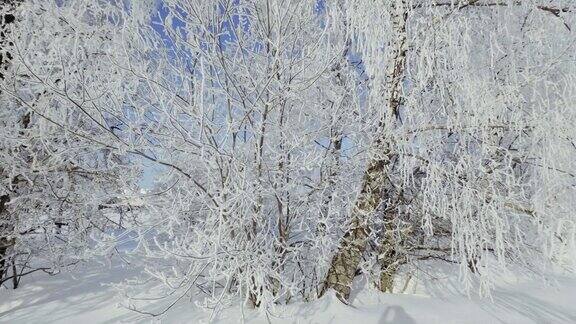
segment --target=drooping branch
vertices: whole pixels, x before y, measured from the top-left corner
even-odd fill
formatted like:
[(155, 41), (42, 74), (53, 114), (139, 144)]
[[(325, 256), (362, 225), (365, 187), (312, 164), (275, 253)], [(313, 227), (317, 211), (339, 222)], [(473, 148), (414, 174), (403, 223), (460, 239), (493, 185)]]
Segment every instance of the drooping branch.
[[(433, 7), (446, 7), (459, 10), (471, 7), (476, 7), (493, 8), (500, 7), (519, 6), (524, 3), (521, 1), (490, 1), (470, 0), (457, 3), (451, 2), (437, 2), (417, 4), (412, 7), (414, 9)], [(549, 13), (558, 18), (562, 19), (564, 25), (568, 31), (571, 31), (571, 27), (567, 23), (562, 17), (561, 14), (576, 11), (576, 7), (558, 7), (550, 5), (540, 4), (535, 6), (536, 9)]]

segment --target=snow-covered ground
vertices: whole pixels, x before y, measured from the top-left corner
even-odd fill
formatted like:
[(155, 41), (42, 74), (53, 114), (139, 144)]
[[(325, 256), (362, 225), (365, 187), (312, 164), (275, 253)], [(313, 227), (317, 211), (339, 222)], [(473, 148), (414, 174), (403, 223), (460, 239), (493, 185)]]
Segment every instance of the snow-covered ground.
[[(364, 289), (352, 299), (352, 306), (344, 305), (332, 295), (326, 295), (322, 299), (306, 304), (297, 303), (286, 306), (279, 306), (268, 312), (259, 312), (238, 306), (229, 308), (216, 318), (216, 323), (236, 323), (244, 321), (248, 323), (344, 323), (377, 324), (392, 323), (396, 324), (471, 323), (487, 324), (492, 323), (576, 323), (576, 279), (558, 276), (548, 286), (536, 281), (518, 281), (500, 285), (495, 288), (491, 298), (468, 297), (450, 288), (448, 282), (439, 281), (426, 287), (414, 288), (415, 294), (380, 294), (370, 289)], [(117, 291), (109, 284), (119, 282), (135, 274), (119, 264), (112, 266), (82, 266), (72, 272), (53, 276), (37, 273), (24, 278), (22, 286), (16, 290), (0, 289), (0, 323), (120, 323), (124, 322), (135, 323), (159, 322), (164, 323), (199, 323), (208, 321), (211, 314), (186, 300), (180, 302), (163, 317), (152, 319), (118, 306), (121, 300), (117, 296)], [(154, 312), (163, 308), (163, 304), (150, 302), (147, 311)]]

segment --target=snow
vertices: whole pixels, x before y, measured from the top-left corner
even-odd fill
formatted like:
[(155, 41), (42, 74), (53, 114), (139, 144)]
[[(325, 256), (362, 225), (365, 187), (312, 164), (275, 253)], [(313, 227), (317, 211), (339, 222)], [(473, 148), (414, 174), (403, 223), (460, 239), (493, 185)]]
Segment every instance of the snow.
[[(381, 294), (369, 288), (355, 289), (360, 292), (352, 297), (351, 305), (344, 305), (331, 292), (319, 300), (308, 303), (295, 303), (266, 311), (257, 311), (236, 305), (225, 310), (214, 319), (215, 323), (346, 323), (377, 324), (392, 323), (396, 324), (473, 323), (483, 324), (492, 323), (576, 323), (576, 279), (557, 275), (546, 285), (535, 280), (518, 280), (514, 282), (502, 283), (495, 288), (490, 298), (481, 298), (477, 296), (467, 296), (452, 289), (448, 280), (429, 281), (419, 288), (412, 287), (409, 294)], [(123, 264), (107, 265), (82, 265), (70, 272), (51, 276), (39, 272), (24, 278), (22, 286), (16, 290), (1, 288), (0, 293), (0, 323), (135, 323), (159, 322), (164, 323), (195, 323), (208, 322), (212, 314), (184, 299), (162, 317), (154, 318), (136, 313), (120, 306), (121, 299), (113, 285), (136, 275), (136, 270)], [(157, 301), (151, 301), (143, 310), (153, 312), (161, 310), (165, 305)]]

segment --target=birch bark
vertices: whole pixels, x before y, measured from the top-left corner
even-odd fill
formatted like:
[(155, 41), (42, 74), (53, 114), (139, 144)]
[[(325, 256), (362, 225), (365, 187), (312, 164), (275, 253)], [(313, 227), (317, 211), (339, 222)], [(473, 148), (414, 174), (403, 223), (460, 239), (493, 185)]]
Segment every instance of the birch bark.
[[(339, 249), (333, 258), (326, 279), (323, 291), (329, 288), (334, 289), (341, 300), (346, 301), (350, 298), (351, 285), (367, 245), (370, 232), (371, 217), (376, 209), (382, 204), (389, 204), (394, 201), (395, 191), (394, 185), (389, 176), (392, 166), (392, 161), (398, 156), (394, 148), (394, 140), (390, 135), (397, 122), (401, 102), (402, 84), (405, 68), (407, 48), (406, 25), (408, 13), (406, 0), (397, 0), (389, 6), (393, 34), (389, 46), (391, 47), (389, 64), (387, 69), (385, 97), (386, 111), (380, 122), (379, 134), (372, 148), (367, 168), (364, 174), (360, 193), (352, 211), (350, 229), (345, 233)], [(387, 252), (381, 260), (381, 267), (388, 270), (382, 273), (381, 281), (386, 281), (382, 288), (390, 290), (394, 267), (388, 267), (387, 263), (393, 263), (393, 253), (389, 253), (395, 244), (386, 238), (384, 248)], [(395, 212), (388, 212), (386, 221), (387, 225), (386, 233), (390, 232)], [(394, 206), (385, 206), (386, 210), (395, 210)]]

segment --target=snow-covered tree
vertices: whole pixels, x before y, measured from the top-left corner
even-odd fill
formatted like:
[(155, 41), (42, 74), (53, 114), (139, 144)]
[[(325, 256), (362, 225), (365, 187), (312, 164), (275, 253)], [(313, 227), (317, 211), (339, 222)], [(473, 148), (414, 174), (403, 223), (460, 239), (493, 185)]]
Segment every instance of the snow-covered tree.
[[(150, 143), (137, 143), (166, 167), (160, 185), (166, 192), (149, 213), (149, 226), (142, 228), (143, 250), (150, 274), (174, 289), (171, 296), (177, 299), (193, 289), (207, 294), (210, 307), (221, 307), (229, 297), (240, 296), (255, 305), (315, 296), (329, 260), (328, 256), (340, 236), (340, 226), (346, 219), (345, 208), (354, 194), (355, 177), (342, 170), (353, 169), (357, 152), (352, 143), (364, 141), (364, 122), (360, 108), (358, 76), (350, 51), (350, 42), (341, 17), (328, 17), (310, 1), (296, 1), (285, 7), (280, 1), (213, 2), (199, 1), (165, 1), (160, 13), (161, 27), (150, 28), (145, 41), (154, 42), (145, 47), (158, 49), (154, 69), (134, 71), (143, 78), (142, 92), (153, 96), (135, 98), (137, 115), (147, 116), (154, 122), (145, 131)], [(150, 228), (156, 233), (153, 240), (144, 239)], [(146, 51), (139, 60), (150, 60)]]
[(105, 53), (116, 45), (114, 39), (121, 25), (114, 13), (124, 11), (110, 3), (95, 3), (91, 1), (17, 1), (5, 2), (4, 9), (8, 10), (4, 17), (11, 15), (11, 24), (4, 26), (3, 41), (4, 57), (1, 87), (2, 104), (0, 110), (0, 166), (2, 198), (0, 225), (0, 257), (3, 265), (9, 260), (13, 267), (11, 277), (18, 281), (18, 275), (39, 269), (52, 270), (83, 258), (94, 231), (103, 231), (110, 226), (117, 226), (116, 220), (107, 218), (104, 211), (130, 187), (118, 176), (120, 165), (126, 173), (127, 159), (114, 146), (119, 136), (115, 134), (114, 127), (119, 127), (114, 119), (114, 112), (101, 109), (104, 102), (114, 103), (106, 89), (116, 87), (114, 70), (106, 68), (112, 64), (105, 59)]
[[(436, 248), (449, 248), (454, 261), (463, 266), (464, 279), (468, 279), (470, 272), (479, 272), (483, 289), (511, 262), (529, 265), (536, 268), (550, 260), (574, 260), (573, 256), (566, 257), (574, 243), (574, 163), (573, 128), (569, 127), (574, 117), (574, 47), (576, 38), (570, 27), (574, 25), (574, 6), (570, 1), (464, 1), (440, 2), (394, 0), (386, 2), (350, 1), (345, 5), (357, 38), (355, 43), (365, 62), (366, 72), (371, 78), (367, 104), (379, 121), (360, 193), (351, 216), (351, 228), (347, 233), (328, 273), (327, 284), (346, 300), (356, 270), (372, 236), (381, 242), (382, 251), (376, 250), (381, 274), (379, 288), (387, 291), (398, 265), (410, 259), (411, 248), (433, 248), (440, 235), (446, 238)], [(378, 217), (383, 217), (384, 226), (374, 235)]]

